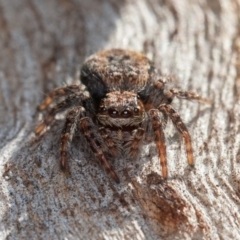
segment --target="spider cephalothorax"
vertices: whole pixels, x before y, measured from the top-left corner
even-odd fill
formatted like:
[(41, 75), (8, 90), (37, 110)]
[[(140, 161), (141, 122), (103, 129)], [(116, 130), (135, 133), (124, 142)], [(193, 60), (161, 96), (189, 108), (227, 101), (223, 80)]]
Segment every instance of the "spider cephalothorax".
[[(192, 92), (182, 91), (175, 89), (166, 90), (166, 81), (157, 72), (152, 63), (147, 57), (142, 54), (131, 51), (119, 49), (110, 50), (99, 52), (91, 56), (86, 60), (81, 69), (81, 83), (85, 86), (85, 90), (81, 84), (63, 87), (53, 90), (45, 100), (39, 107), (39, 110), (46, 110), (47, 114), (43, 122), (36, 128), (35, 133), (40, 136), (45, 132), (44, 130), (54, 122), (56, 113), (69, 109), (66, 118), (66, 122), (61, 134), (61, 167), (65, 170), (69, 169), (67, 162), (68, 152), (70, 143), (75, 132), (78, 127), (86, 139), (90, 148), (100, 162), (115, 181), (119, 183), (119, 179), (108, 159), (109, 157), (113, 157), (123, 152), (133, 158), (137, 155), (139, 147), (146, 133), (146, 129), (149, 125), (155, 140), (159, 155), (162, 169), (163, 178), (167, 178), (167, 164), (166, 149), (164, 133), (164, 126), (169, 118), (185, 140), (188, 162), (191, 166), (193, 163), (193, 153), (190, 134), (178, 114), (170, 104), (175, 97), (193, 100), (207, 103), (211, 102)], [(52, 107), (50, 106), (52, 102), (57, 102), (61, 97), (65, 97), (65, 99), (57, 103)]]
[(138, 98), (137, 94), (132, 92), (123, 91), (123, 92), (119, 91), (115, 91), (107, 94), (106, 93), (106, 97), (102, 99), (97, 114), (97, 118), (102, 125), (123, 128), (129, 126), (137, 126), (142, 123), (145, 117), (145, 112), (144, 107), (142, 103)]

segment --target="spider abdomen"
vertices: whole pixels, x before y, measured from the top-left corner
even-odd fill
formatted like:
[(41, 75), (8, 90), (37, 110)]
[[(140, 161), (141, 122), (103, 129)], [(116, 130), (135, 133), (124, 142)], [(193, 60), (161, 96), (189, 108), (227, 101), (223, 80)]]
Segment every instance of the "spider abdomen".
[(145, 55), (131, 51), (119, 49), (113, 49), (111, 50), (103, 51), (93, 55), (88, 58), (83, 65), (81, 71), (81, 79), (82, 83), (86, 86), (90, 93), (94, 97), (104, 97), (107, 92), (118, 91), (130, 91), (136, 93), (141, 91), (148, 86), (148, 82), (151, 81), (152, 76), (155, 70), (151, 62)]

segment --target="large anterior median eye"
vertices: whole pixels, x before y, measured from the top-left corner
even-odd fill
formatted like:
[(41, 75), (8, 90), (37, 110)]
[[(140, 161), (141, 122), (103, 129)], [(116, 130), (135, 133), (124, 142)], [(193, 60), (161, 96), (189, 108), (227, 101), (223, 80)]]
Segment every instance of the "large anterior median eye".
[(114, 118), (114, 117), (118, 117), (118, 111), (114, 109), (110, 109), (109, 111), (109, 115)]
[(125, 109), (121, 114), (122, 117), (128, 117), (132, 114), (131, 113), (129, 110)]

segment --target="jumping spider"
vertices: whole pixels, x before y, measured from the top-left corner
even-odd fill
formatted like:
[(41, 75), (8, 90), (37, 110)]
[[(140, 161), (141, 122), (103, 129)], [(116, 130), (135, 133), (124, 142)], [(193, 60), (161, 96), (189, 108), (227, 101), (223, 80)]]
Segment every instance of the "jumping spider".
[[(131, 157), (136, 157), (143, 137), (150, 131), (154, 136), (159, 155), (163, 178), (167, 178), (168, 173), (167, 166), (166, 147), (164, 133), (164, 127), (169, 117), (185, 141), (188, 162), (191, 166), (194, 163), (192, 146), (190, 134), (179, 115), (173, 108), (171, 104), (175, 97), (191, 100), (196, 100), (203, 103), (209, 103), (209, 100), (201, 97), (195, 93), (173, 89), (166, 90), (165, 87), (166, 82), (163, 77), (159, 76), (153, 64), (146, 56), (136, 52), (118, 49), (113, 49), (99, 52), (89, 57), (82, 66), (80, 79), (83, 85), (72, 85), (55, 89), (50, 93), (39, 107), (39, 111), (46, 110), (47, 114), (43, 121), (35, 130), (35, 135), (43, 135), (46, 128), (54, 123), (56, 114), (65, 110), (69, 110), (66, 117), (66, 122), (61, 134), (61, 168), (68, 171), (69, 169), (67, 162), (69, 147), (75, 132), (78, 128), (86, 139), (90, 148), (95, 155), (97, 160), (101, 163), (110, 176), (118, 183), (120, 179), (107, 158), (115, 157), (123, 151)], [(59, 102), (61, 97), (65, 97), (65, 100)], [(49, 107), (54, 101), (56, 106)]]

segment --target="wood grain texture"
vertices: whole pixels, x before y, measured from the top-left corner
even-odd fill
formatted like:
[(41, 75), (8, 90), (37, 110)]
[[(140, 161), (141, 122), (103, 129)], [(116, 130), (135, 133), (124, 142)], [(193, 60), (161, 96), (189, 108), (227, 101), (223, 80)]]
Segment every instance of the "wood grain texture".
[[(211, 0), (140, 0), (136, 1), (92, 0), (0, 0), (0, 177), (0, 239), (7, 239), (215, 239), (239, 239), (240, 233), (240, 136), (239, 132), (240, 98), (240, 0)], [(168, 181), (162, 181), (159, 161), (155, 145), (151, 143), (143, 147), (138, 160), (122, 159), (112, 162), (122, 182), (118, 185), (113, 182), (84, 147), (84, 139), (80, 136), (75, 137), (71, 150), (71, 175), (67, 178), (59, 169), (60, 132), (64, 122), (61, 118), (48, 133), (35, 145), (30, 144), (34, 128), (40, 120), (36, 108), (47, 93), (65, 82), (69, 84), (79, 81), (79, 68), (85, 58), (95, 51), (115, 47), (119, 47), (144, 52), (152, 59), (163, 74), (171, 74), (176, 81), (173, 85), (183, 89), (195, 90), (203, 96), (211, 98), (213, 102), (211, 106), (187, 101), (175, 101), (174, 105), (187, 125), (192, 136), (195, 160), (196, 164), (194, 170), (187, 166), (187, 159), (183, 142), (170, 124), (166, 130), (169, 177)]]

